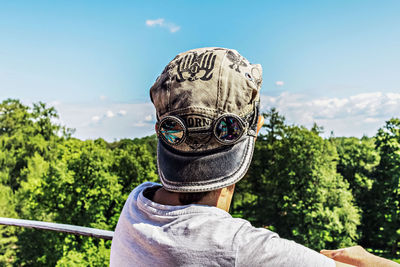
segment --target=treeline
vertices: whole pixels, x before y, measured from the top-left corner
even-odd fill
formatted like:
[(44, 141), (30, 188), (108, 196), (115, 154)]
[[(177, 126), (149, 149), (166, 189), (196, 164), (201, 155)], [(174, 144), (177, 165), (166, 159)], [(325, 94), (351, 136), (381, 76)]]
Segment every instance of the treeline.
[(284, 118), (273, 109), (265, 115), (266, 122), (264, 126), (266, 133), (259, 136), (256, 144), (255, 153), (252, 164), (244, 180), (238, 184), (234, 204), (234, 214), (248, 218), (254, 225), (267, 227), (276, 231), (282, 236), (294, 240), (314, 249), (335, 248), (359, 244), (382, 256), (395, 259), (400, 259), (400, 119), (389, 119), (373, 138), (335, 137), (324, 139), (320, 137), (321, 129), (316, 125), (311, 129), (285, 124)]
[[(273, 108), (265, 116), (265, 132), (258, 137), (253, 162), (246, 177), (238, 183), (231, 212), (234, 216), (246, 218), (258, 227), (267, 227), (277, 232), (283, 237), (295, 240), (314, 249), (342, 247), (358, 243), (381, 255), (392, 258), (399, 258), (400, 234), (400, 184), (400, 119), (392, 119), (386, 122), (373, 138), (320, 138), (321, 129), (316, 125), (311, 129), (286, 124), (282, 117)], [(155, 136), (109, 143), (101, 139), (83, 141), (72, 137), (73, 131), (56, 123), (57, 111), (41, 102), (29, 107), (17, 100), (9, 99), (0, 103), (0, 217), (19, 218), (55, 222), (113, 230), (127, 196), (134, 187), (145, 181), (158, 181), (156, 166), (156, 150), (157, 140)], [(0, 266), (103, 266), (108, 264), (111, 242), (85, 237), (14, 227), (0, 226)]]

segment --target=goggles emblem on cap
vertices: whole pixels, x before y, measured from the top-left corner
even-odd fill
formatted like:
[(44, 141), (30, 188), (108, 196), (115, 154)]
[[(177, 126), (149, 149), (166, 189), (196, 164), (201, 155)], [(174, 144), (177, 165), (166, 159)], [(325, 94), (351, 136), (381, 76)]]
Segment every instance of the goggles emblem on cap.
[[(248, 125), (243, 119), (238, 116), (234, 114), (225, 114), (216, 119), (215, 122), (212, 133), (218, 142), (225, 145), (233, 144), (240, 140), (243, 134), (247, 131)], [(185, 125), (182, 119), (176, 116), (166, 116), (158, 123), (159, 125), (157, 135), (165, 142), (170, 145), (178, 145), (183, 142), (190, 131)], [(211, 132), (209, 129), (205, 132)], [(200, 131), (192, 131), (197, 133)]]
[(219, 142), (222, 143), (233, 143), (238, 140), (239, 140), (242, 135), (243, 135), (244, 129), (244, 124), (240, 117), (234, 116), (231, 115), (233, 114), (226, 114), (228, 115), (221, 116), (217, 121), (215, 125), (214, 132), (214, 134)]
[(185, 135), (186, 131), (185, 130), (186, 128), (182, 122), (182, 121), (171, 116), (167, 117), (161, 121), (158, 133), (166, 142), (172, 145), (177, 145), (183, 142), (184, 140)]

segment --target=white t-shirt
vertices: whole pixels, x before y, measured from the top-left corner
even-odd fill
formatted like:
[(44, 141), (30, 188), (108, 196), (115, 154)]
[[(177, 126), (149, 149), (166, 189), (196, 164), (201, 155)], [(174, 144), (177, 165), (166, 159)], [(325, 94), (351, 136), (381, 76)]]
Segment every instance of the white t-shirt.
[(335, 266), (334, 261), (314, 251), (294, 242), (281, 238), (275, 233), (266, 229), (253, 227), (248, 221), (237, 218), (232, 218), (230, 214), (216, 207), (195, 204), (180, 206), (171, 206), (158, 204), (146, 198), (143, 194), (144, 189), (160, 185), (154, 183), (146, 182), (134, 189), (128, 198), (121, 213), (112, 241), (110, 267), (137, 266), (251, 266)]

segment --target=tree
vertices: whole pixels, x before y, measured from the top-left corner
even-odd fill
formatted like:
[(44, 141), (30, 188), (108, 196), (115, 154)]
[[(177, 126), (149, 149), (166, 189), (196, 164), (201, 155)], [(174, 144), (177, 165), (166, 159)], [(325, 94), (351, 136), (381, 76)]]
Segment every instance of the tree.
[(7, 184), (15, 192), (19, 189), (21, 182), (26, 179), (22, 171), (27, 167), (28, 159), (32, 157), (37, 153), (42, 156), (48, 161), (52, 160), (54, 148), (57, 142), (67, 137), (71, 130), (65, 128), (53, 122), (58, 116), (54, 108), (47, 108), (44, 103), (34, 104), (32, 109), (23, 105), (20, 101), (12, 99), (7, 99), (0, 104), (0, 145), (2, 148), (0, 154), (0, 163), (1, 175), (0, 180), (3, 184)]
[(10, 136), (18, 131), (22, 130), (26, 131), (30, 131), (32, 126), (31, 115), (28, 111), (29, 109), (28, 107), (23, 105), (19, 100), (12, 99), (8, 99), (3, 101), (0, 105), (0, 135), (6, 135)]
[[(57, 153), (55, 159), (50, 162), (46, 162), (43, 157), (37, 154), (29, 160), (26, 172), (27, 181), (22, 183), (21, 192), (21, 199), (24, 198), (24, 215), (40, 220), (51, 221), (110, 230), (114, 229), (125, 201), (133, 188), (143, 181), (155, 181), (157, 177), (153, 158), (145, 145), (138, 145), (128, 142), (118, 147), (111, 148), (112, 146), (102, 139), (82, 141), (74, 138), (70, 138), (57, 144)], [(57, 265), (62, 266), (74, 263), (78, 266), (103, 266), (109, 259), (110, 241), (105, 242), (91, 238), (39, 231), (24, 230), (19, 236), (18, 264), (34, 266), (49, 265), (53, 266)]]
[[(124, 200), (128, 197), (129, 193), (138, 185), (146, 181), (150, 181), (154, 182), (158, 181), (156, 162), (156, 157), (152, 152), (148, 150), (148, 146), (145, 144), (126, 143), (114, 149), (115, 158), (111, 168), (112, 172), (116, 174), (119, 178), (119, 182), (122, 187), (120, 194)], [(121, 210), (122, 206), (120, 206)]]
[(262, 126), (267, 132), (267, 134), (263, 135), (262, 133), (260, 136), (263, 140), (267, 140), (269, 144), (270, 143), (273, 143), (276, 139), (281, 137), (285, 128), (285, 117), (280, 115), (275, 108), (271, 108), (269, 112), (261, 114), (264, 116), (265, 120), (264, 125)]
[[(0, 103), (0, 191), (2, 196), (0, 205), (8, 208), (3, 212), (3, 216), (12, 217), (16, 218), (20, 217), (24, 218), (25, 200), (21, 195), (23, 191), (21, 188), (22, 184), (27, 180), (27, 171), (31, 162), (41, 158), (45, 161), (50, 161), (52, 160), (57, 142), (63, 140), (65, 129), (60, 135), (60, 130), (64, 128), (51, 121), (58, 116), (53, 108), (47, 108), (44, 103), (34, 104), (33, 109), (22, 104), (19, 100), (12, 99), (8, 99)], [(1, 249), (2, 259), (8, 264), (12, 265), (16, 259), (14, 256), (17, 248), (17, 237), (23, 230), (19, 228), (8, 227), (1, 230), (1, 240), (6, 244)]]
[[(123, 202), (120, 196), (121, 186), (118, 182), (118, 177), (109, 171), (113, 162), (112, 151), (99, 145), (92, 141), (82, 141), (75, 139), (70, 139), (57, 146), (57, 160), (46, 162), (38, 155), (30, 162), (27, 172), (27, 182), (23, 184), (23, 195), (26, 200), (25, 205), (26, 213), (38, 220), (42, 220), (112, 230), (114, 225), (109, 222), (117, 221), (119, 210), (114, 209), (118, 203)], [(82, 251), (86, 248), (99, 245), (99, 241), (86, 238), (67, 235), (63, 235), (39, 231), (24, 231), (19, 237), (19, 247), (18, 256), (21, 264), (36, 265), (49, 265), (54, 266), (61, 257), (68, 251)], [(35, 242), (38, 247), (32, 248), (32, 240), (41, 240)]]
[[(15, 251), (17, 239), (16, 234), (16, 228), (14, 227), (0, 226), (0, 266), (12, 266), (12, 263), (16, 260), (16, 255)], [(10, 217), (12, 218), (17, 216), (15, 209), (15, 202), (14, 204), (15, 199), (12, 190), (8, 187), (0, 184), (0, 217)]]
[[(358, 210), (353, 202), (353, 198), (343, 177), (336, 172), (336, 161), (338, 157), (335, 147), (328, 141), (323, 139), (314, 131), (310, 131), (302, 127), (292, 126), (285, 126), (283, 118), (278, 115), (275, 110), (271, 110), (266, 117), (270, 118), (268, 129), (281, 129), (279, 130), (270, 130), (256, 142), (254, 160), (244, 180), (247, 188), (253, 196), (242, 198), (242, 202), (235, 207), (235, 212), (239, 212), (258, 226), (264, 226), (276, 231), (282, 236), (299, 242), (314, 249), (333, 248), (350, 245), (356, 237), (356, 228), (359, 222)], [(239, 184), (239, 190), (243, 186)]]
[(383, 254), (387, 253), (392, 257), (398, 257), (400, 242), (400, 119), (392, 119), (386, 122), (385, 126), (379, 129), (376, 137), (376, 147), (379, 151), (381, 159), (375, 174), (375, 181), (372, 187), (371, 193), (368, 198), (371, 209), (364, 211), (366, 217), (365, 224), (369, 234), (364, 236), (363, 242), (372, 248), (383, 251)]
[(375, 148), (375, 140), (372, 138), (364, 137), (360, 139), (353, 137), (348, 138), (342, 137), (340, 138), (330, 139), (336, 145), (339, 157), (337, 168), (338, 172), (347, 180), (358, 204), (361, 205), (363, 201), (363, 197), (372, 187), (374, 180), (374, 171), (380, 160), (379, 152)]
[(344, 137), (330, 139), (336, 146), (338, 152), (339, 158), (337, 166), (337, 170), (349, 184), (357, 205), (361, 210), (361, 215), (362, 219), (358, 229), (359, 236), (362, 241), (365, 235), (366, 236), (370, 235), (370, 230), (365, 226), (368, 226), (368, 218), (364, 215), (364, 211), (369, 211), (374, 208), (372, 206), (371, 208), (369, 199), (371, 195), (372, 186), (375, 180), (375, 176), (376, 168), (380, 161), (379, 153), (375, 147), (375, 139), (366, 137), (360, 139), (353, 137), (348, 138)]

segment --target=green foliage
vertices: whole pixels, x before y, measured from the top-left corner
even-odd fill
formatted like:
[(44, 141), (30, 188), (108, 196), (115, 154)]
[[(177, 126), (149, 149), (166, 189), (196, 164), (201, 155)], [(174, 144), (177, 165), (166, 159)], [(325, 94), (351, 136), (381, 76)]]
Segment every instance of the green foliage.
[(49, 161), (53, 159), (53, 152), (55, 144), (67, 136), (61, 135), (71, 131), (54, 123), (51, 121), (58, 117), (53, 107), (48, 109), (44, 103), (34, 104), (33, 110), (23, 105), (17, 100), (7, 99), (0, 104), (0, 144), (1, 148), (0, 157), (1, 175), (0, 181), (11, 187), (14, 192), (18, 190), (21, 184), (26, 178), (23, 174), (23, 170), (27, 167), (28, 159), (34, 156), (36, 153), (42, 156), (45, 160)]
[(375, 140), (372, 138), (363, 137), (361, 140), (353, 137), (347, 138), (344, 137), (332, 139), (336, 146), (339, 156), (339, 161), (337, 167), (338, 172), (348, 181), (358, 204), (361, 205), (365, 193), (371, 190), (374, 179), (373, 175), (375, 168), (379, 163), (380, 159), (379, 153), (375, 148)]
[[(149, 148), (154, 146), (154, 138), (148, 142), (122, 141), (116, 144), (109, 144), (103, 139), (83, 141), (70, 137), (72, 131), (53, 122), (58, 116), (54, 108), (47, 108), (44, 103), (33, 104), (33, 108), (26, 107), (17, 100), (8, 100), (0, 103), (0, 216), (56, 222), (111, 230), (115, 228), (121, 210), (128, 195), (135, 186), (147, 180), (157, 181), (155, 158)], [(110, 241), (94, 240), (90, 238), (52, 232), (11, 227), (0, 227), (0, 265), (43, 266), (105, 266), (109, 260)]]
[[(14, 227), (0, 226), (0, 266), (12, 266), (12, 262), (14, 261), (16, 256), (15, 251), (17, 239), (16, 235), (17, 229)], [(8, 187), (0, 184), (0, 217), (8, 217), (13, 218), (17, 217), (17, 213), (15, 211), (15, 206), (13, 194), (12, 190)]]
[[(119, 214), (128, 195), (134, 187), (146, 180), (156, 181), (155, 167), (150, 152), (143, 146), (128, 144), (123, 148), (116, 148), (112, 150), (104, 140), (89, 141), (82, 141), (75, 139), (68, 139), (57, 145), (57, 153), (54, 161), (47, 163), (38, 155), (28, 162), (28, 168), (26, 172), (27, 181), (22, 186), (21, 198), (25, 199), (24, 208), (30, 216), (37, 219), (110, 230), (114, 229), (118, 220)], [(104, 243), (94, 240), (89, 242), (87, 238), (65, 235), (56, 235), (34, 231), (25, 231), (20, 236), (18, 257), (31, 265), (62, 265), (74, 263), (78, 266), (103, 266), (109, 259), (110, 242)], [(29, 242), (38, 238), (51, 245), (41, 244), (41, 248), (31, 249)], [(35, 256), (30, 253), (35, 250)], [(40, 261), (34, 261), (37, 257)]]
[(82, 267), (91, 266), (91, 267), (98, 266), (107, 266), (109, 262), (110, 248), (105, 243), (103, 239), (98, 244), (94, 246), (91, 243), (90, 245), (86, 244), (84, 247), (83, 252), (76, 251), (74, 248), (66, 252), (66, 254), (57, 262), (56, 266), (61, 267), (78, 267), (78, 266)]
[(31, 116), (28, 110), (29, 108), (25, 106), (17, 100), (11, 99), (7, 99), (0, 104), (0, 135), (4, 135), (11, 136), (20, 131), (28, 131), (32, 130), (32, 126), (33, 122), (30, 120)]
[(255, 225), (268, 227), (276, 231), (283, 237), (295, 240), (309, 247), (316, 249), (341, 247), (351, 245), (357, 237), (356, 228), (359, 223), (358, 209), (353, 202), (353, 198), (343, 177), (336, 172), (336, 163), (338, 156), (334, 145), (329, 141), (318, 136), (318, 131), (314, 130), (310, 131), (302, 127), (284, 125), (284, 118), (278, 115), (275, 110), (271, 110), (266, 116), (266, 121), (267, 134), (260, 136), (257, 142), (253, 162), (243, 184), (239, 183), (238, 188), (239, 194), (249, 190), (254, 197), (250, 198), (245, 196), (240, 203), (236, 203), (235, 211), (250, 219)]
[(341, 137), (339, 138), (331, 138), (331, 141), (336, 145), (339, 157), (337, 168), (337, 170), (345, 179), (349, 184), (357, 204), (360, 208), (362, 218), (361, 223), (358, 228), (358, 233), (361, 240), (370, 235), (370, 231), (368, 228), (368, 217), (364, 215), (364, 211), (369, 211), (373, 208), (370, 202), (372, 186), (375, 180), (375, 176), (376, 168), (380, 161), (379, 151), (375, 148), (375, 139), (364, 137), (360, 139), (352, 137), (349, 138)]
[(375, 173), (375, 180), (370, 194), (368, 200), (369, 209), (365, 211), (365, 227), (368, 231), (368, 235), (365, 235), (363, 242), (371, 248), (382, 250), (392, 257), (400, 257), (400, 164), (400, 119), (392, 119), (387, 121), (385, 126), (379, 129), (376, 137), (376, 146), (380, 154), (381, 159)]

